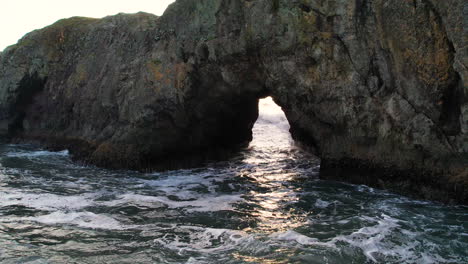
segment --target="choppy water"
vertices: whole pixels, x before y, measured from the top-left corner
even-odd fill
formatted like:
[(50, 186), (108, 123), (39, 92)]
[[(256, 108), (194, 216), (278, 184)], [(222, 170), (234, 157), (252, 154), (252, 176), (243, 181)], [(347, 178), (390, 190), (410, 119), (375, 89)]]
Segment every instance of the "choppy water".
[(287, 132), (288, 124), (281, 112), (276, 110), (267, 100), (262, 103), (264, 111), (254, 129), (255, 138), (250, 147), (231, 161), (214, 163), (202, 168), (145, 174), (125, 171), (112, 171), (90, 167), (83, 167), (71, 162), (67, 152), (52, 153), (25, 145), (0, 145), (0, 263), (238, 263), (468, 263), (468, 207), (452, 207), (414, 200), (368, 187), (318, 180), (318, 161), (313, 157), (295, 148)]

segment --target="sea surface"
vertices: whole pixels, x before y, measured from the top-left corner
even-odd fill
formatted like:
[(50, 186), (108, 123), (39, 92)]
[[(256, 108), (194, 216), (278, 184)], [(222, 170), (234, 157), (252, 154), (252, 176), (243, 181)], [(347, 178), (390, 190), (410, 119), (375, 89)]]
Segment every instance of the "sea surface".
[(67, 151), (49, 152), (30, 145), (0, 145), (0, 263), (214, 263), (344, 263), (468, 263), (468, 207), (443, 205), (409, 198), (364, 186), (319, 180), (319, 159), (296, 148), (288, 132), (289, 125), (280, 108), (268, 97), (260, 102), (261, 115), (254, 128), (254, 139), (249, 147), (230, 160), (210, 163), (204, 167), (156, 173), (143, 173), (128, 171), (115, 171), (80, 165), (71, 161)]

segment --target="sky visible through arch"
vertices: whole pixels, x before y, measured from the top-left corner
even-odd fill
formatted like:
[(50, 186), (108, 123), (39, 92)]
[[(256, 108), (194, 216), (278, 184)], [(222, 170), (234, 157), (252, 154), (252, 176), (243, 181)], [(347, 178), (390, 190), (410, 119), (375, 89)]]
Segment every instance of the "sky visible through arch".
[(93, 17), (98, 18), (119, 13), (135, 13), (141, 11), (161, 15), (170, 3), (174, 2), (174, 0), (81, 0), (1, 0), (0, 9), (0, 51), (2, 51), (8, 46), (15, 44), (24, 35), (36, 29), (40, 29), (53, 23), (60, 19), (75, 16)]

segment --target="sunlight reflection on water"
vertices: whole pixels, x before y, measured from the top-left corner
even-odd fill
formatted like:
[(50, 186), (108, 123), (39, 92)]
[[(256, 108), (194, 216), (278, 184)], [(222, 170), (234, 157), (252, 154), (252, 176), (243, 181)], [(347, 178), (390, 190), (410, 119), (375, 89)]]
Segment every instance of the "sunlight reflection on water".
[[(258, 209), (250, 213), (258, 219), (259, 226), (255, 227), (257, 232), (261, 229), (265, 232), (283, 231), (303, 225), (305, 223), (297, 220), (302, 216), (298, 216), (297, 212), (293, 214), (288, 210), (284, 210), (285, 205), (292, 204), (298, 200), (298, 194), (296, 189), (287, 187), (287, 183), (295, 181), (297, 177), (302, 177), (298, 171), (285, 170), (283, 161), (293, 159), (292, 153), (295, 150), (294, 143), (289, 132), (290, 125), (282, 109), (275, 103), (270, 96), (259, 101), (259, 117), (253, 129), (253, 140), (250, 145), (251, 153), (244, 161), (253, 167), (263, 169), (258, 169), (250, 173), (250, 177), (254, 178), (258, 187), (262, 189), (267, 188), (271, 190), (269, 193), (257, 192), (251, 192), (252, 198)], [(263, 164), (268, 166), (258, 166)]]

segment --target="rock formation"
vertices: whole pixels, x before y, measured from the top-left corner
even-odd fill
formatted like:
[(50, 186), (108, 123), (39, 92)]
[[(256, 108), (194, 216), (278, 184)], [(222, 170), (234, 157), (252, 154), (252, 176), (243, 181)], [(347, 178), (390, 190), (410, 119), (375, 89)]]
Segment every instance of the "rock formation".
[(291, 125), (291, 133), (295, 139), (313, 147), (322, 160), (322, 177), (380, 186), (427, 198), (468, 204), (468, 86), (467, 3), (463, 0), (189, 0), (176, 0), (161, 17), (143, 13), (131, 15), (121, 14), (101, 19), (73, 18), (62, 20), (46, 28), (32, 32), (0, 54), (0, 133), (11, 140), (36, 141), (55, 149), (68, 148), (77, 159), (106, 167), (140, 169), (172, 166), (174, 161), (209, 153), (219, 154), (219, 150), (241, 145), (251, 140), (251, 129), (258, 115), (258, 99), (270, 94), (283, 109)]

